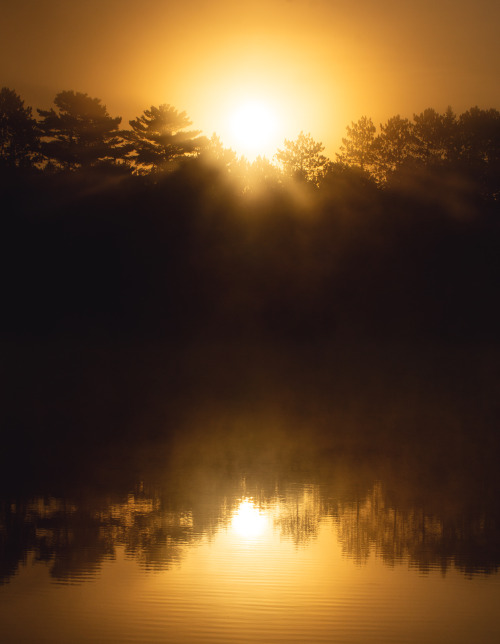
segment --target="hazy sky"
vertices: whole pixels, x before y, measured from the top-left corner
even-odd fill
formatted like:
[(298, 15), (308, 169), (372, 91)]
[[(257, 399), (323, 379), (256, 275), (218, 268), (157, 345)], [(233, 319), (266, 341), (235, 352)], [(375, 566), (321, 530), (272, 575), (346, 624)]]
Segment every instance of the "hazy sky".
[(443, 112), (449, 104), (459, 113), (474, 105), (500, 108), (500, 2), (496, 0), (398, 0), (186, 0), (177, 1), (153, 0), (141, 3), (134, 0), (0, 0), (0, 85), (15, 89), (29, 106), (49, 108), (57, 91), (72, 89), (100, 98), (112, 116), (123, 116), (123, 125), (150, 106), (168, 103), (188, 113), (197, 128), (210, 136), (215, 130), (227, 145), (233, 144), (228, 124), (239, 103), (257, 99), (277, 114), (272, 144), (280, 145), (284, 137), (295, 138), (302, 129), (324, 143), (332, 157), (348, 124), (364, 115), (372, 116), (377, 125), (396, 113), (409, 117), (429, 106)]

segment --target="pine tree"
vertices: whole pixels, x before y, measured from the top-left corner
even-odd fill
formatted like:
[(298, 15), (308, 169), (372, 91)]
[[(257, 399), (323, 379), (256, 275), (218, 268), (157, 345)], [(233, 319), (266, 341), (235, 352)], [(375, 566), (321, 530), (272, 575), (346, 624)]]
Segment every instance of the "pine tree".
[(24, 101), (12, 90), (4, 86), (0, 91), (0, 164), (5, 167), (11, 167), (24, 168), (33, 166), (39, 158), (40, 136), (36, 121), (32, 116), (31, 107), (24, 107)]
[(349, 166), (357, 166), (372, 173), (375, 171), (377, 160), (377, 155), (375, 143), (375, 137), (376, 129), (371, 118), (364, 116), (356, 123), (352, 121), (351, 126), (346, 127), (347, 133), (347, 137), (342, 139), (341, 153), (337, 155), (339, 162)]
[(171, 106), (164, 104), (144, 111), (143, 115), (129, 122), (132, 130), (128, 132), (128, 138), (134, 148), (129, 157), (140, 172), (156, 172), (164, 168), (171, 160), (185, 156), (196, 156), (207, 143), (205, 136), (200, 138), (200, 131), (185, 131), (192, 123), (185, 112), (179, 112)]
[(72, 169), (94, 166), (104, 162), (113, 162), (124, 157), (128, 149), (119, 128), (121, 117), (111, 117), (108, 113), (105, 105), (102, 105), (100, 99), (90, 97), (84, 93), (69, 91), (63, 91), (56, 95), (54, 102), (57, 109), (38, 110), (41, 119), (40, 125), (44, 139), (42, 148), (46, 157), (60, 167)]
[(279, 149), (275, 155), (276, 160), (282, 165), (285, 174), (317, 184), (324, 171), (328, 161), (326, 157), (321, 154), (325, 148), (321, 142), (316, 142), (309, 133), (300, 132), (299, 136), (294, 140), (284, 140), (284, 149)]

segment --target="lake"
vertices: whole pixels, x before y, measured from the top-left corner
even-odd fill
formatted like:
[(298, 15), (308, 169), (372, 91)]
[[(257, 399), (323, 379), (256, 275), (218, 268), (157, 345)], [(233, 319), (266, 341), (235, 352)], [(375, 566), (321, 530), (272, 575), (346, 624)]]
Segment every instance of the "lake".
[(407, 351), (377, 347), (325, 353), (308, 348), (291, 358), (286, 352), (266, 351), (264, 356), (251, 347), (226, 353), (219, 347), (176, 354), (170, 350), (86, 350), (53, 346), (10, 353), (4, 394), (4, 443), (0, 503), (0, 618), (2, 642), (158, 642), (185, 643), (204, 642), (495, 643), (500, 641), (500, 519), (495, 356), (489, 350)]

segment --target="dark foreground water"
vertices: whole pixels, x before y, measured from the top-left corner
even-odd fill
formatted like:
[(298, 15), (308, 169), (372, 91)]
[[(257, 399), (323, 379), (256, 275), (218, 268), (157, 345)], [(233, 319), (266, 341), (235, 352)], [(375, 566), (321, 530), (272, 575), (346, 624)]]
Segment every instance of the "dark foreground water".
[(304, 348), (296, 353), (213, 347), (176, 353), (168, 348), (107, 350), (69, 345), (10, 349), (3, 391), (3, 441), (0, 507), (0, 640), (11, 643), (126, 642), (210, 642), (495, 643), (500, 641), (500, 519), (497, 422), (498, 363), (491, 347), (446, 350), (367, 347), (347, 350)]

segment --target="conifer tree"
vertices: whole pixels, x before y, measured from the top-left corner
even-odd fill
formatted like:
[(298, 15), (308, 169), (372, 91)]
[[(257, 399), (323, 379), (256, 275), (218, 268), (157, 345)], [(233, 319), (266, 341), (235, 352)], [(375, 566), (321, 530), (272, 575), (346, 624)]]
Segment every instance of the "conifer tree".
[(90, 97), (83, 93), (64, 90), (55, 96), (54, 103), (57, 109), (37, 110), (41, 118), (40, 125), (44, 139), (42, 148), (46, 157), (60, 167), (72, 169), (94, 166), (105, 161), (112, 162), (124, 157), (127, 147), (119, 129), (121, 117), (111, 117), (108, 113), (105, 105), (102, 105), (100, 99)]
[(322, 175), (328, 161), (326, 157), (321, 154), (325, 148), (321, 142), (316, 142), (309, 133), (300, 132), (299, 136), (294, 140), (284, 140), (284, 149), (279, 149), (275, 155), (276, 160), (282, 165), (284, 171), (287, 175), (306, 180), (312, 183), (317, 184)]
[(337, 155), (338, 161), (349, 166), (357, 166), (370, 172), (374, 171), (377, 160), (377, 153), (375, 143), (375, 138), (376, 128), (371, 118), (364, 116), (356, 122), (352, 122), (350, 126), (346, 126), (347, 136), (342, 139), (341, 153)]
[(132, 129), (128, 133), (128, 138), (134, 148), (129, 157), (136, 166), (139, 172), (156, 172), (165, 168), (170, 161), (179, 157), (197, 155), (207, 142), (205, 137), (200, 137), (200, 131), (185, 131), (192, 123), (185, 111), (179, 112), (170, 105), (163, 104), (158, 107), (152, 106), (139, 117), (128, 122)]
[(0, 91), (0, 162), (1, 166), (23, 168), (30, 167), (39, 159), (40, 137), (36, 121), (32, 116), (31, 107), (25, 107), (24, 102), (14, 90), (4, 87)]

